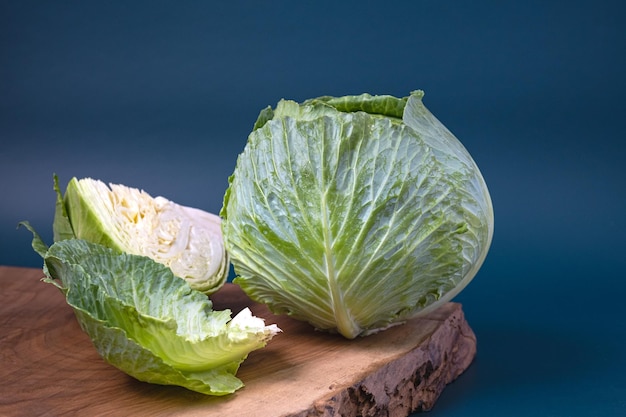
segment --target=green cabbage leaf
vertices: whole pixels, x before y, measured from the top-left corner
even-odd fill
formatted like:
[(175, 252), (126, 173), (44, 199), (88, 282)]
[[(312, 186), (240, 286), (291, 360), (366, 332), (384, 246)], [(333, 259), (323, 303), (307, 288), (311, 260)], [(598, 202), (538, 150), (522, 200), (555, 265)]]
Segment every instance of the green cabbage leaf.
[(33, 234), (33, 247), (44, 259), (45, 282), (55, 285), (64, 293), (68, 304), (72, 307), (82, 329), (88, 334), (97, 350), (104, 360), (138, 380), (156, 384), (181, 386), (203, 394), (219, 396), (232, 393), (244, 385), (235, 373), (251, 351), (261, 348), (280, 330), (276, 325), (266, 325), (262, 319), (251, 315), (250, 309), (244, 309), (232, 318), (230, 310), (214, 311), (210, 300), (205, 294), (192, 289), (186, 281), (175, 276), (169, 268), (147, 257), (122, 252), (94, 243), (79, 239), (63, 239), (48, 247), (28, 222), (22, 222)]
[(461, 143), (422, 103), (423, 92), (416, 91), (403, 98), (369, 95), (314, 98), (301, 103), (285, 100), (262, 111), (231, 176), (221, 212), (224, 240), (237, 276), (234, 281), (254, 300), (267, 304), (273, 312), (309, 322), (318, 329), (339, 333), (348, 338), (368, 335), (431, 311), (454, 297), (473, 279), (485, 259), (493, 234), (493, 209), (487, 186), (475, 162)]

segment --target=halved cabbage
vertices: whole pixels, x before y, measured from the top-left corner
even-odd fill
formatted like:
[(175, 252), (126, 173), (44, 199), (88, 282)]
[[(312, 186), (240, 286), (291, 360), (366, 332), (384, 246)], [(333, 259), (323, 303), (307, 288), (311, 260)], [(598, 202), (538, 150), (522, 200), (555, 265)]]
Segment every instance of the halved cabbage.
[(210, 294), (219, 289), (227, 279), (230, 258), (225, 250), (221, 229), (221, 220), (217, 215), (195, 208), (180, 205), (160, 196), (154, 198), (145, 191), (119, 184), (106, 184), (102, 181), (89, 178), (80, 179), (74, 178), (69, 181), (64, 197), (61, 192), (55, 175), (55, 189), (57, 193), (57, 205), (53, 228), (55, 241), (70, 238), (77, 238), (100, 244), (132, 254), (146, 256), (170, 268), (174, 274), (188, 281), (192, 288)]

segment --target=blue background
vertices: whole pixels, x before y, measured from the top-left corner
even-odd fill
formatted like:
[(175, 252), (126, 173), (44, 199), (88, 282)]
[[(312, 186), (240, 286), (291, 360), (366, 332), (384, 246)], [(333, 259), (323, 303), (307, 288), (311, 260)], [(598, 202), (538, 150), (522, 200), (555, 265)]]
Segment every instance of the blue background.
[(620, 1), (530, 1), (388, 1), (244, 2), (0, 1), (0, 264), (40, 267), (40, 258), (30, 249), (30, 233), (15, 227), (20, 220), (29, 220), (50, 243), (54, 198), (51, 175), (58, 173), (63, 187), (72, 176), (91, 177), (140, 188), (183, 204), (218, 213), (227, 181), (259, 110), (284, 98), (300, 100), (315, 96), (369, 93), (403, 96), (415, 89), (425, 89), (425, 104), (466, 146), (479, 165), (491, 190), (496, 217), (495, 235), (489, 256), (473, 283), (458, 297), (478, 338), (479, 354), (470, 369), (446, 389), (430, 416), (626, 416), (626, 328), (624, 238), (626, 230), (625, 141), (626, 8)]

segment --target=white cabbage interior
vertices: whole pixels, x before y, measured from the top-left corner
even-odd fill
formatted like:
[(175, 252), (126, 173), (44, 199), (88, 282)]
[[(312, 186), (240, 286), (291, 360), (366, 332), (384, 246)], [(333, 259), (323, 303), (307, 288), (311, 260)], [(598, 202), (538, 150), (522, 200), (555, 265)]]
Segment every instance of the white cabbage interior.
[(154, 198), (145, 191), (119, 184), (110, 184), (110, 188), (101, 181), (88, 178), (79, 181), (83, 190), (92, 189), (88, 193), (92, 208), (103, 223), (104, 228), (111, 237), (125, 252), (147, 256), (158, 262), (170, 267), (174, 274), (185, 279), (196, 289), (204, 290), (215, 285), (216, 277), (220, 279), (224, 274), (226, 269), (225, 252), (220, 226), (221, 220), (219, 216), (197, 209), (180, 205), (160, 196)]

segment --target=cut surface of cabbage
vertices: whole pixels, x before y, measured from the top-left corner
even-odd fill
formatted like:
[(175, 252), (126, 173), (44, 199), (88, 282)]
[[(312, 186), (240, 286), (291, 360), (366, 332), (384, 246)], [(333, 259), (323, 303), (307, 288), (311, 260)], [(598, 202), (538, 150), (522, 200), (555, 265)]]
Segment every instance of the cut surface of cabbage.
[(73, 177), (68, 185), (64, 196), (59, 195), (55, 220), (55, 241), (69, 236), (109, 246), (131, 254), (146, 256), (170, 268), (174, 274), (188, 281), (194, 289), (210, 294), (220, 288), (227, 278), (229, 263), (228, 255), (225, 250), (221, 229), (221, 219), (216, 215), (199, 209), (181, 205), (160, 196), (153, 197), (143, 190), (119, 184), (106, 184), (102, 181), (90, 178), (78, 179)]

